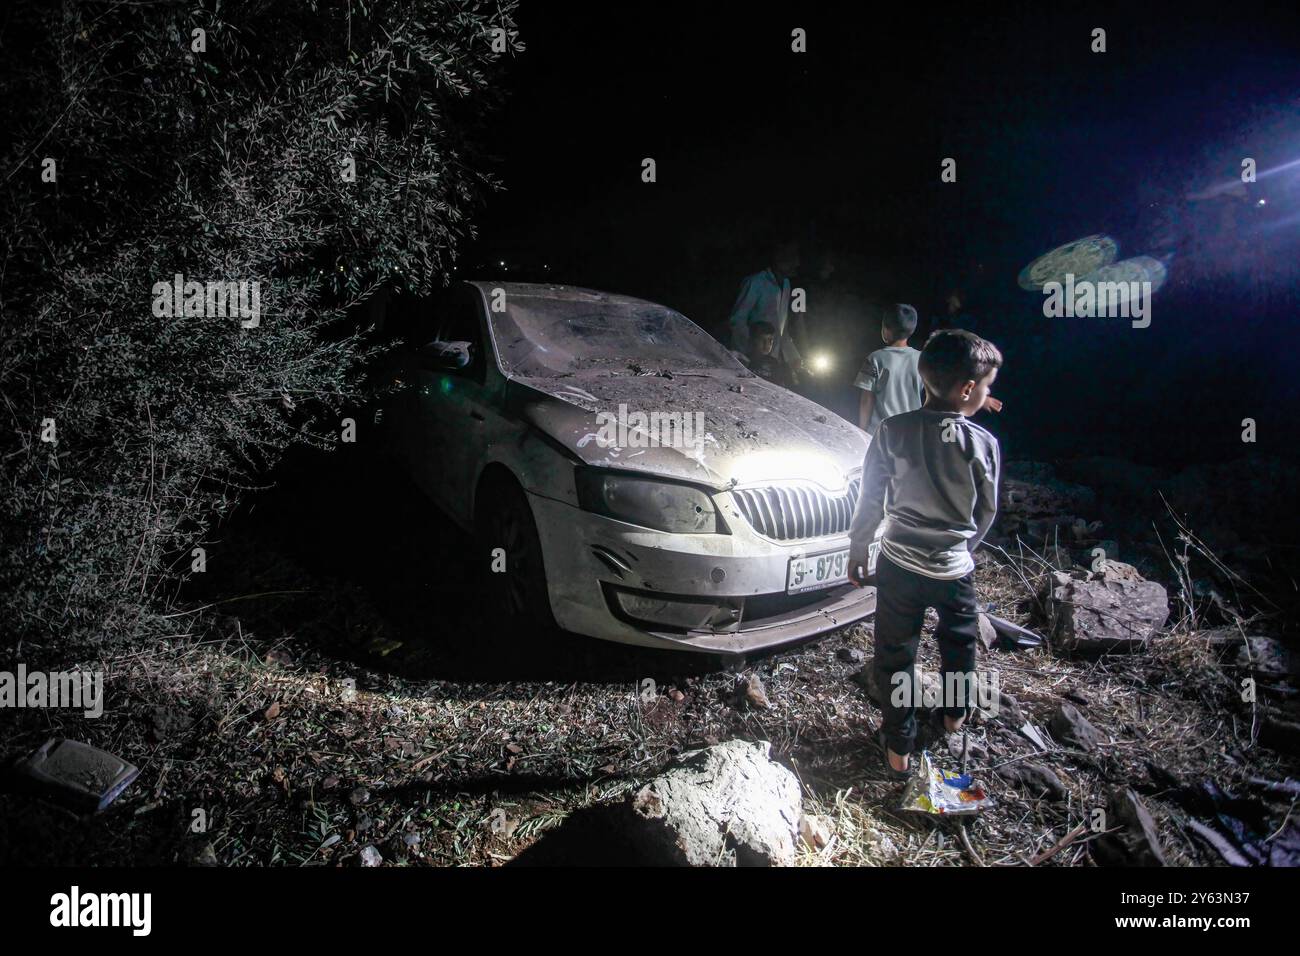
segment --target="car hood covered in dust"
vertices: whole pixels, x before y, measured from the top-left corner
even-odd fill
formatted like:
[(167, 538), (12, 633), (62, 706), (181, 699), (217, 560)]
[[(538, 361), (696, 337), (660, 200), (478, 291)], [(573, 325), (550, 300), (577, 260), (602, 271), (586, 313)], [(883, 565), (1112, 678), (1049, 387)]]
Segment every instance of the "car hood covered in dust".
[[(843, 487), (850, 472), (861, 467), (869, 439), (864, 433), (825, 408), (752, 374), (725, 369), (641, 374), (634, 367), (625, 372), (602, 370), (551, 377), (511, 377), (525, 419), (589, 465), (705, 484), (717, 488), (784, 480), (810, 480), (832, 491)], [(635, 429), (616, 431), (612, 424), (622, 412), (624, 422), (634, 412), (689, 416), (692, 425), (703, 419), (702, 435), (692, 434), (690, 444), (657, 445)], [(612, 434), (621, 441), (610, 444)]]

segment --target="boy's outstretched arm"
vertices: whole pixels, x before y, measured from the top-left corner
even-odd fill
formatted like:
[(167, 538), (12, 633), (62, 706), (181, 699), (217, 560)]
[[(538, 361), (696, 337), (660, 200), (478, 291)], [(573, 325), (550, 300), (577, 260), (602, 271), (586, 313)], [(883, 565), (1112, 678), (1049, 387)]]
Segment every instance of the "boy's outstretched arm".
[[(851, 578), (858, 567), (867, 568), (869, 549), (882, 518), (885, 494), (890, 477), (890, 460), (885, 451), (887, 428), (883, 422), (865, 456), (863, 473), (859, 495), (849, 529)], [(859, 584), (863, 583), (855, 579), (854, 583)]]
[(968, 550), (973, 553), (982, 541), (995, 520), (998, 506), (998, 486), (1000, 470), (1000, 446), (994, 441), (987, 456), (977, 456), (972, 462), (972, 468), (976, 482), (977, 495), (973, 517), (976, 525), (976, 534), (968, 541)]

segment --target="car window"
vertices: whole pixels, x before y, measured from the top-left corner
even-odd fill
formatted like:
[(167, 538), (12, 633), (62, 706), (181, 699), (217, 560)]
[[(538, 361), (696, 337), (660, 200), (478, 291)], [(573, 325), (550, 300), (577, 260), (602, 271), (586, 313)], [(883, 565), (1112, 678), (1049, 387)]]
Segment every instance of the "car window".
[(469, 342), (470, 363), (467, 367), (449, 373), (483, 382), (486, 364), (481, 316), (481, 295), (475, 287), (458, 284), (428, 297), (395, 296), (389, 304), (387, 321), (391, 330), (403, 340), (410, 349), (418, 349), (434, 342), (450, 343)]
[(511, 291), (504, 296), (505, 311), (489, 313), (503, 370), (512, 375), (551, 377), (594, 369), (619, 371), (713, 369), (744, 370), (731, 354), (714, 339), (689, 320), (667, 307), (622, 297), (571, 290), (558, 290), (558, 295)]

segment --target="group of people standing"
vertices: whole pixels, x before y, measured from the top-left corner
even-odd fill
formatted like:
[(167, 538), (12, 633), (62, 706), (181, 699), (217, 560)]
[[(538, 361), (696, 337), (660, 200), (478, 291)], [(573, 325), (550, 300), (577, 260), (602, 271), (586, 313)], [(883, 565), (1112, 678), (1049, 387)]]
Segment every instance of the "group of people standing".
[[(895, 690), (915, 687), (915, 665), (926, 608), (936, 608), (944, 701), (932, 714), (930, 725), (938, 734), (960, 731), (972, 708), (978, 626), (973, 554), (989, 530), (997, 513), (1001, 455), (997, 437), (970, 420), (979, 410), (1000, 411), (1003, 404), (989, 393), (1004, 359), (997, 347), (972, 332), (958, 292), (948, 295), (945, 315), (935, 321), (921, 351), (909, 346), (919, 321), (915, 307), (900, 303), (884, 308), (879, 328), (881, 347), (868, 353), (853, 383), (860, 391), (858, 425), (872, 436), (864, 461), (859, 493), (849, 531), (850, 582), (877, 587), (872, 675), (884, 715), (877, 735), (884, 770), (892, 779), (907, 779), (918, 734), (918, 701)], [(745, 279), (730, 318), (732, 346), (757, 374), (790, 387), (807, 369), (795, 339), (790, 276), (798, 266), (797, 248), (787, 244), (774, 251), (769, 268)], [(875, 542), (879, 552), (872, 572), (869, 554)]]
[[(800, 251), (796, 242), (781, 242), (771, 250), (768, 267), (743, 279), (729, 319), (731, 349), (755, 373), (786, 388), (814, 389), (819, 372), (810, 366), (808, 352), (809, 334), (806, 317), (809, 302), (806, 290), (792, 286), (792, 276), (800, 269)], [(862, 392), (854, 410), (845, 413), (871, 435), (875, 433), (879, 420), (913, 407), (904, 396), (922, 393), (915, 362), (919, 352), (907, 343), (919, 327), (916, 309), (905, 306), (889, 306), (881, 324), (885, 348), (871, 351), (852, 383)], [(972, 328), (975, 320), (965, 309), (961, 290), (953, 289), (947, 293), (942, 313), (932, 319), (926, 337), (946, 328)], [(824, 390), (816, 398), (824, 404), (836, 404)]]

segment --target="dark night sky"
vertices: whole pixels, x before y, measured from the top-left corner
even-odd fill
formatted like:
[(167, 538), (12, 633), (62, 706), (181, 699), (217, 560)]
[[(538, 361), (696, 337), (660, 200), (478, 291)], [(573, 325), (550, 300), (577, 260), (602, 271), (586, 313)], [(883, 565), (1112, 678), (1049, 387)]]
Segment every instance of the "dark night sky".
[[(740, 6), (638, 6), (614, 19), (597, 7), (531, 2), (520, 13), (525, 51), (510, 70), (508, 107), (493, 121), (491, 146), (507, 191), (492, 198), (480, 222), (482, 241), (463, 271), (489, 275), (478, 263), (505, 256), (519, 278), (545, 274), (563, 282), (638, 295), (674, 306), (713, 332), (721, 329), (741, 276), (762, 268), (770, 236), (789, 235), (803, 240), (806, 284), (823, 255), (836, 263), (832, 287), (864, 304), (903, 299), (932, 315), (948, 285), (961, 284), (980, 326), (1008, 355), (1000, 391), (1020, 413), (998, 422), (1015, 452), (1058, 454), (1077, 452), (1204, 458), (1188, 445), (1196, 434), (1208, 454), (1239, 451), (1240, 418), (1271, 419), (1277, 399), (1294, 400), (1297, 361), (1275, 345), (1281, 336), (1293, 343), (1298, 222), (1251, 237), (1253, 255), (1266, 262), (1267, 305), (1238, 285), (1208, 284), (1183, 248), (1154, 304), (1152, 328), (1140, 332), (1080, 319), (1047, 328), (1039, 296), (1016, 288), (1015, 274), (1035, 256), (1067, 240), (1098, 231), (1118, 238), (1122, 256), (1140, 254), (1155, 229), (1151, 205), (1233, 177), (1241, 155), (1255, 156), (1261, 170), (1300, 157), (1300, 33), (1296, 13), (1258, 8), (1099, 8), (1061, 15), (1027, 3), (982, 16), (918, 6), (886, 14), (874, 7)], [(1274, 200), (1272, 215), (1300, 214), (1300, 170), (1261, 183)], [(1183, 431), (1168, 424), (1188, 390), (1234, 402), (1186, 409), (1203, 417)], [(790, 29), (808, 30), (808, 53), (790, 53)], [(940, 159), (958, 160), (958, 183), (940, 183)], [(1106, 28), (1108, 52), (1090, 53), (1090, 31)], [(642, 183), (639, 162), (656, 159), (658, 182)], [(1043, 409), (1068, 408), (1069, 428)], [(860, 313), (833, 321), (871, 328)], [(1208, 417), (1222, 442), (1203, 439)]]

